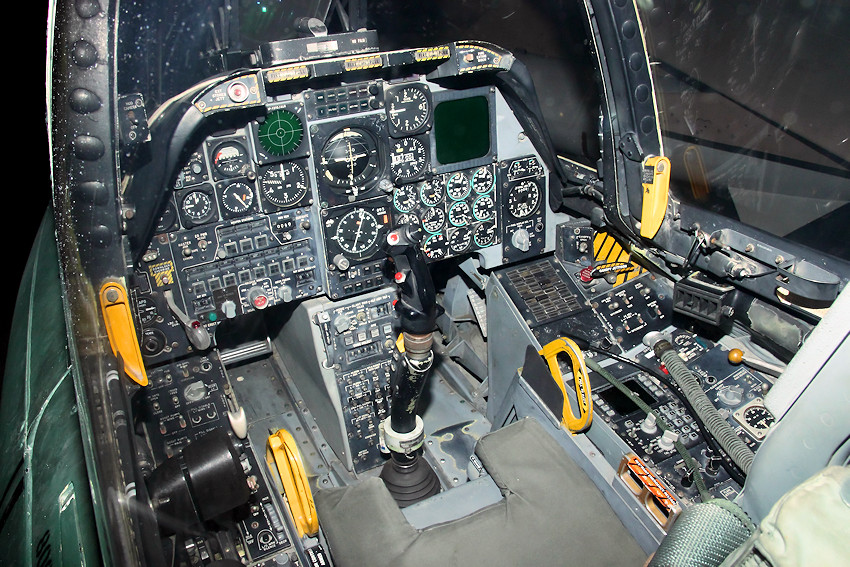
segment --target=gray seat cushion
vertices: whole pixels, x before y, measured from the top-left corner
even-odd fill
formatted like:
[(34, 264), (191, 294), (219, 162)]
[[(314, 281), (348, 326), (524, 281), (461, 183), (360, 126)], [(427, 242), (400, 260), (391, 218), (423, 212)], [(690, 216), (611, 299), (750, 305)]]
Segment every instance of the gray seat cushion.
[(356, 567), (405, 566), (491, 566), (512, 565), (642, 566), (647, 556), (623, 526), (594, 484), (534, 419), (525, 419), (482, 437), (476, 448), (476, 454), (503, 494), (503, 500), (458, 519), (418, 530), (409, 524), (380, 479), (372, 478), (354, 486), (317, 491), (315, 497), (318, 517), (336, 565)]

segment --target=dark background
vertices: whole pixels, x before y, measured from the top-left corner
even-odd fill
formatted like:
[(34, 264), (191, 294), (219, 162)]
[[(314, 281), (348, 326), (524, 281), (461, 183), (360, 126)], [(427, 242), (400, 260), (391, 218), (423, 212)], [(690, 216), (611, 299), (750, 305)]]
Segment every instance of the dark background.
[(46, 93), (45, 88), (46, 66), (47, 1), (22, 10), (24, 21), (17, 21), (13, 24), (16, 28), (23, 26), (26, 32), (22, 36), (26, 38), (24, 45), (18, 45), (19, 53), (28, 55), (29, 61), (24, 74), (28, 87), (27, 96), (20, 99), (27, 102), (6, 115), (6, 119), (11, 119), (14, 126), (11, 130), (19, 136), (7, 142), (6, 154), (8, 159), (14, 160), (17, 172), (27, 174), (7, 180), (2, 210), (6, 213), (2, 230), (5, 252), (2, 266), (5, 278), (0, 321), (0, 383), (5, 372), (9, 336), (16, 301), (22, 276), (39, 226), (48, 206), (51, 192), (49, 158), (46, 124)]

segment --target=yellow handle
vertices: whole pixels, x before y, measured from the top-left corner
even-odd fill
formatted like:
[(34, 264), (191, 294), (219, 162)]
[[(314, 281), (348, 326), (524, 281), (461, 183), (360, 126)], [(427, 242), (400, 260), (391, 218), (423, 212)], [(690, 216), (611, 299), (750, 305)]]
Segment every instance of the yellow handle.
[[(592, 421), (593, 413), (593, 407), (591, 397), (591, 391), (588, 373), (583, 354), (577, 344), (569, 338), (560, 338), (554, 340), (543, 347), (539, 352), (546, 360), (553, 377), (562, 392), (564, 400), (563, 404), (562, 421), (563, 426), (572, 433), (577, 433), (589, 427)], [(566, 393), (563, 376), (556, 356), (561, 353), (566, 353), (571, 360), (580, 416), (575, 416)]]
[(113, 353), (122, 360), (124, 372), (133, 380), (142, 386), (146, 386), (148, 381), (135, 329), (129, 300), (125, 288), (117, 282), (108, 282), (103, 285), (99, 294), (100, 304), (109, 340)]
[(283, 491), (292, 515), (299, 537), (316, 535), (319, 527), (314, 501), (296, 442), (290, 433), (284, 429), (280, 429), (268, 438), (266, 457), (267, 463), (272, 472), (277, 471), (281, 480)]

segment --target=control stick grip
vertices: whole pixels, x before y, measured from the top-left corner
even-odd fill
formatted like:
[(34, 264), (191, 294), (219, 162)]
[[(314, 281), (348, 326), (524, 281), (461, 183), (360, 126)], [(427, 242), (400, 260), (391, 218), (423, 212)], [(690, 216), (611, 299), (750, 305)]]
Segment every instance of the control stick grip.
[(386, 238), (385, 250), (395, 264), (395, 279), (400, 291), (400, 298), (395, 307), (400, 318), (401, 330), (405, 333), (422, 335), (429, 334), (435, 329), (438, 312), (435, 287), (427, 263), (419, 245), (421, 238), (421, 229), (410, 224), (405, 224), (389, 232)]

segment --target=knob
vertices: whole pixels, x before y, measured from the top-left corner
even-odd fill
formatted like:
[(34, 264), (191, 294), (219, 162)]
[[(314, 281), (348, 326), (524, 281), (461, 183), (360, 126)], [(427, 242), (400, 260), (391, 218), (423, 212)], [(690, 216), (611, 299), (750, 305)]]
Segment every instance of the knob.
[(226, 318), (231, 319), (236, 318), (236, 305), (232, 300), (227, 300), (221, 304), (221, 309)]
[(350, 261), (346, 257), (341, 254), (337, 254), (333, 259), (333, 263), (339, 270), (344, 271), (348, 270), (350, 266)]
[(248, 291), (248, 299), (251, 304), (257, 309), (265, 309), (268, 305), (269, 300), (264, 288), (260, 287), (255, 287)]
[(661, 450), (666, 451), (672, 451), (674, 447), (674, 443), (678, 440), (678, 433), (672, 430), (666, 430), (658, 442), (658, 446)]
[(520, 228), (514, 232), (511, 238), (511, 242), (514, 247), (523, 252), (527, 252), (531, 246), (531, 240), (529, 232), (525, 228)]

